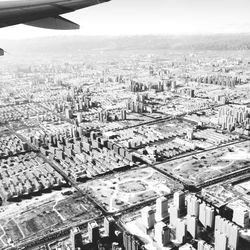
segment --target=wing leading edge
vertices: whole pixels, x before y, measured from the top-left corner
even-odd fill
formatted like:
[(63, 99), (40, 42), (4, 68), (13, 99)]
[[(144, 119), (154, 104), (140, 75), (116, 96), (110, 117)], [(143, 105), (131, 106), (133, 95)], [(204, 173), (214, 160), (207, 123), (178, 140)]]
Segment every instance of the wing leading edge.
[(60, 15), (75, 11), (84, 8), (92, 6), (98, 4), (110, 1), (111, 0), (20, 0), (18, 1), (0, 1), (0, 28), (14, 25), (19, 24), (25, 24), (37, 27), (52, 29), (60, 29), (64, 30), (73, 29), (79, 29), (79, 25), (72, 22), (71, 21), (61, 17)]

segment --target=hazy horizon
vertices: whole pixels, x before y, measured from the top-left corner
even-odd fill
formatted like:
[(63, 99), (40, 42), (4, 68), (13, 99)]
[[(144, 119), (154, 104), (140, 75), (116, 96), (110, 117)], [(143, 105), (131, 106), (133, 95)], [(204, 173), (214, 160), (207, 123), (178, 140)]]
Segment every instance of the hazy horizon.
[(177, 39), (186, 38), (193, 38), (197, 37), (201, 38), (210, 37), (210, 38), (214, 37), (221, 38), (229, 36), (230, 37), (236, 37), (241, 36), (250, 38), (250, 30), (249, 32), (233, 33), (208, 33), (204, 34), (200, 33), (184, 34), (133, 34), (115, 35), (109, 34), (111, 35), (86, 35), (82, 34), (70, 35), (61, 34), (53, 35), (49, 35), (29, 37), (21, 37), (18, 39), (11, 37), (7, 38), (3, 37), (0, 37), (0, 42), (3, 41), (9, 41), (18, 42), (19, 40), (28, 41), (36, 41), (50, 39), (61, 39), (63, 38), (67, 40), (68, 39), (80, 39), (84, 38), (89, 39), (113, 39), (134, 38), (140, 38), (144, 37), (153, 38), (179, 38)]
[(21, 57), (25, 56), (44, 55), (51, 57), (55, 55), (65, 56), (66, 55), (79, 55), (86, 52), (93, 53), (119, 51), (120, 53), (132, 51), (172, 51), (176, 51), (180, 50), (185, 51), (246, 51), (250, 51), (250, 33), (238, 35), (233, 34), (207, 35), (173, 35), (159, 35), (121, 36), (117, 37), (111, 36), (68, 36), (64, 37), (56, 36), (37, 38), (30, 38), (22, 40), (16, 40), (0, 39), (0, 45), (8, 52), (4, 58), (11, 58), (20, 55)]

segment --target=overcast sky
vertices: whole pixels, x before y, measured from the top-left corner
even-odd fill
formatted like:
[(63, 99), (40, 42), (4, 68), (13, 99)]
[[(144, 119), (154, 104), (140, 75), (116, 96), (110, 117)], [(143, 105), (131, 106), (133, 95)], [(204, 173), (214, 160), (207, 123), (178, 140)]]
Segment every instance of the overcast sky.
[(130, 35), (153, 34), (186, 34), (229, 33), (250, 32), (250, 19), (249, 15), (250, 5), (250, 0), (113, 0), (110, 2), (88, 8), (72, 13), (63, 16), (81, 25), (81, 30), (73, 31), (54, 31), (35, 28), (22, 25), (0, 29), (0, 38), (24, 38), (42, 36), (65, 35)]

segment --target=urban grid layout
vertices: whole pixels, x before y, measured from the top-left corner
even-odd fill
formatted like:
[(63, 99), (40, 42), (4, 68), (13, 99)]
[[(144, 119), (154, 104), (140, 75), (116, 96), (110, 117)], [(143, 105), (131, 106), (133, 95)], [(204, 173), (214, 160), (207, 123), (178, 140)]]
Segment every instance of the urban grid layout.
[(174, 50), (156, 53), (148, 51), (105, 51), (93, 50), (88, 54), (57, 59), (42, 58), (31, 63), (24, 61), (1, 63), (0, 74), (0, 249), (71, 250), (192, 250), (250, 250), (250, 226), (249, 222), (250, 202), (250, 57), (237, 52), (197, 51), (192, 53)]

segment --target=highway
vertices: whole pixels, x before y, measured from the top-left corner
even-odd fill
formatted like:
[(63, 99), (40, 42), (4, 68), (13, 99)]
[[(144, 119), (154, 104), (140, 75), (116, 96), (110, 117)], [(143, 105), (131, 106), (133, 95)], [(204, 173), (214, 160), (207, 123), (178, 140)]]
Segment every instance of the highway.
[(216, 184), (222, 181), (225, 181), (232, 178), (240, 176), (244, 174), (246, 174), (250, 173), (250, 166), (246, 167), (242, 169), (235, 171), (231, 173), (226, 174), (222, 176), (214, 178), (203, 183), (197, 186), (200, 188), (204, 188), (208, 186)]

